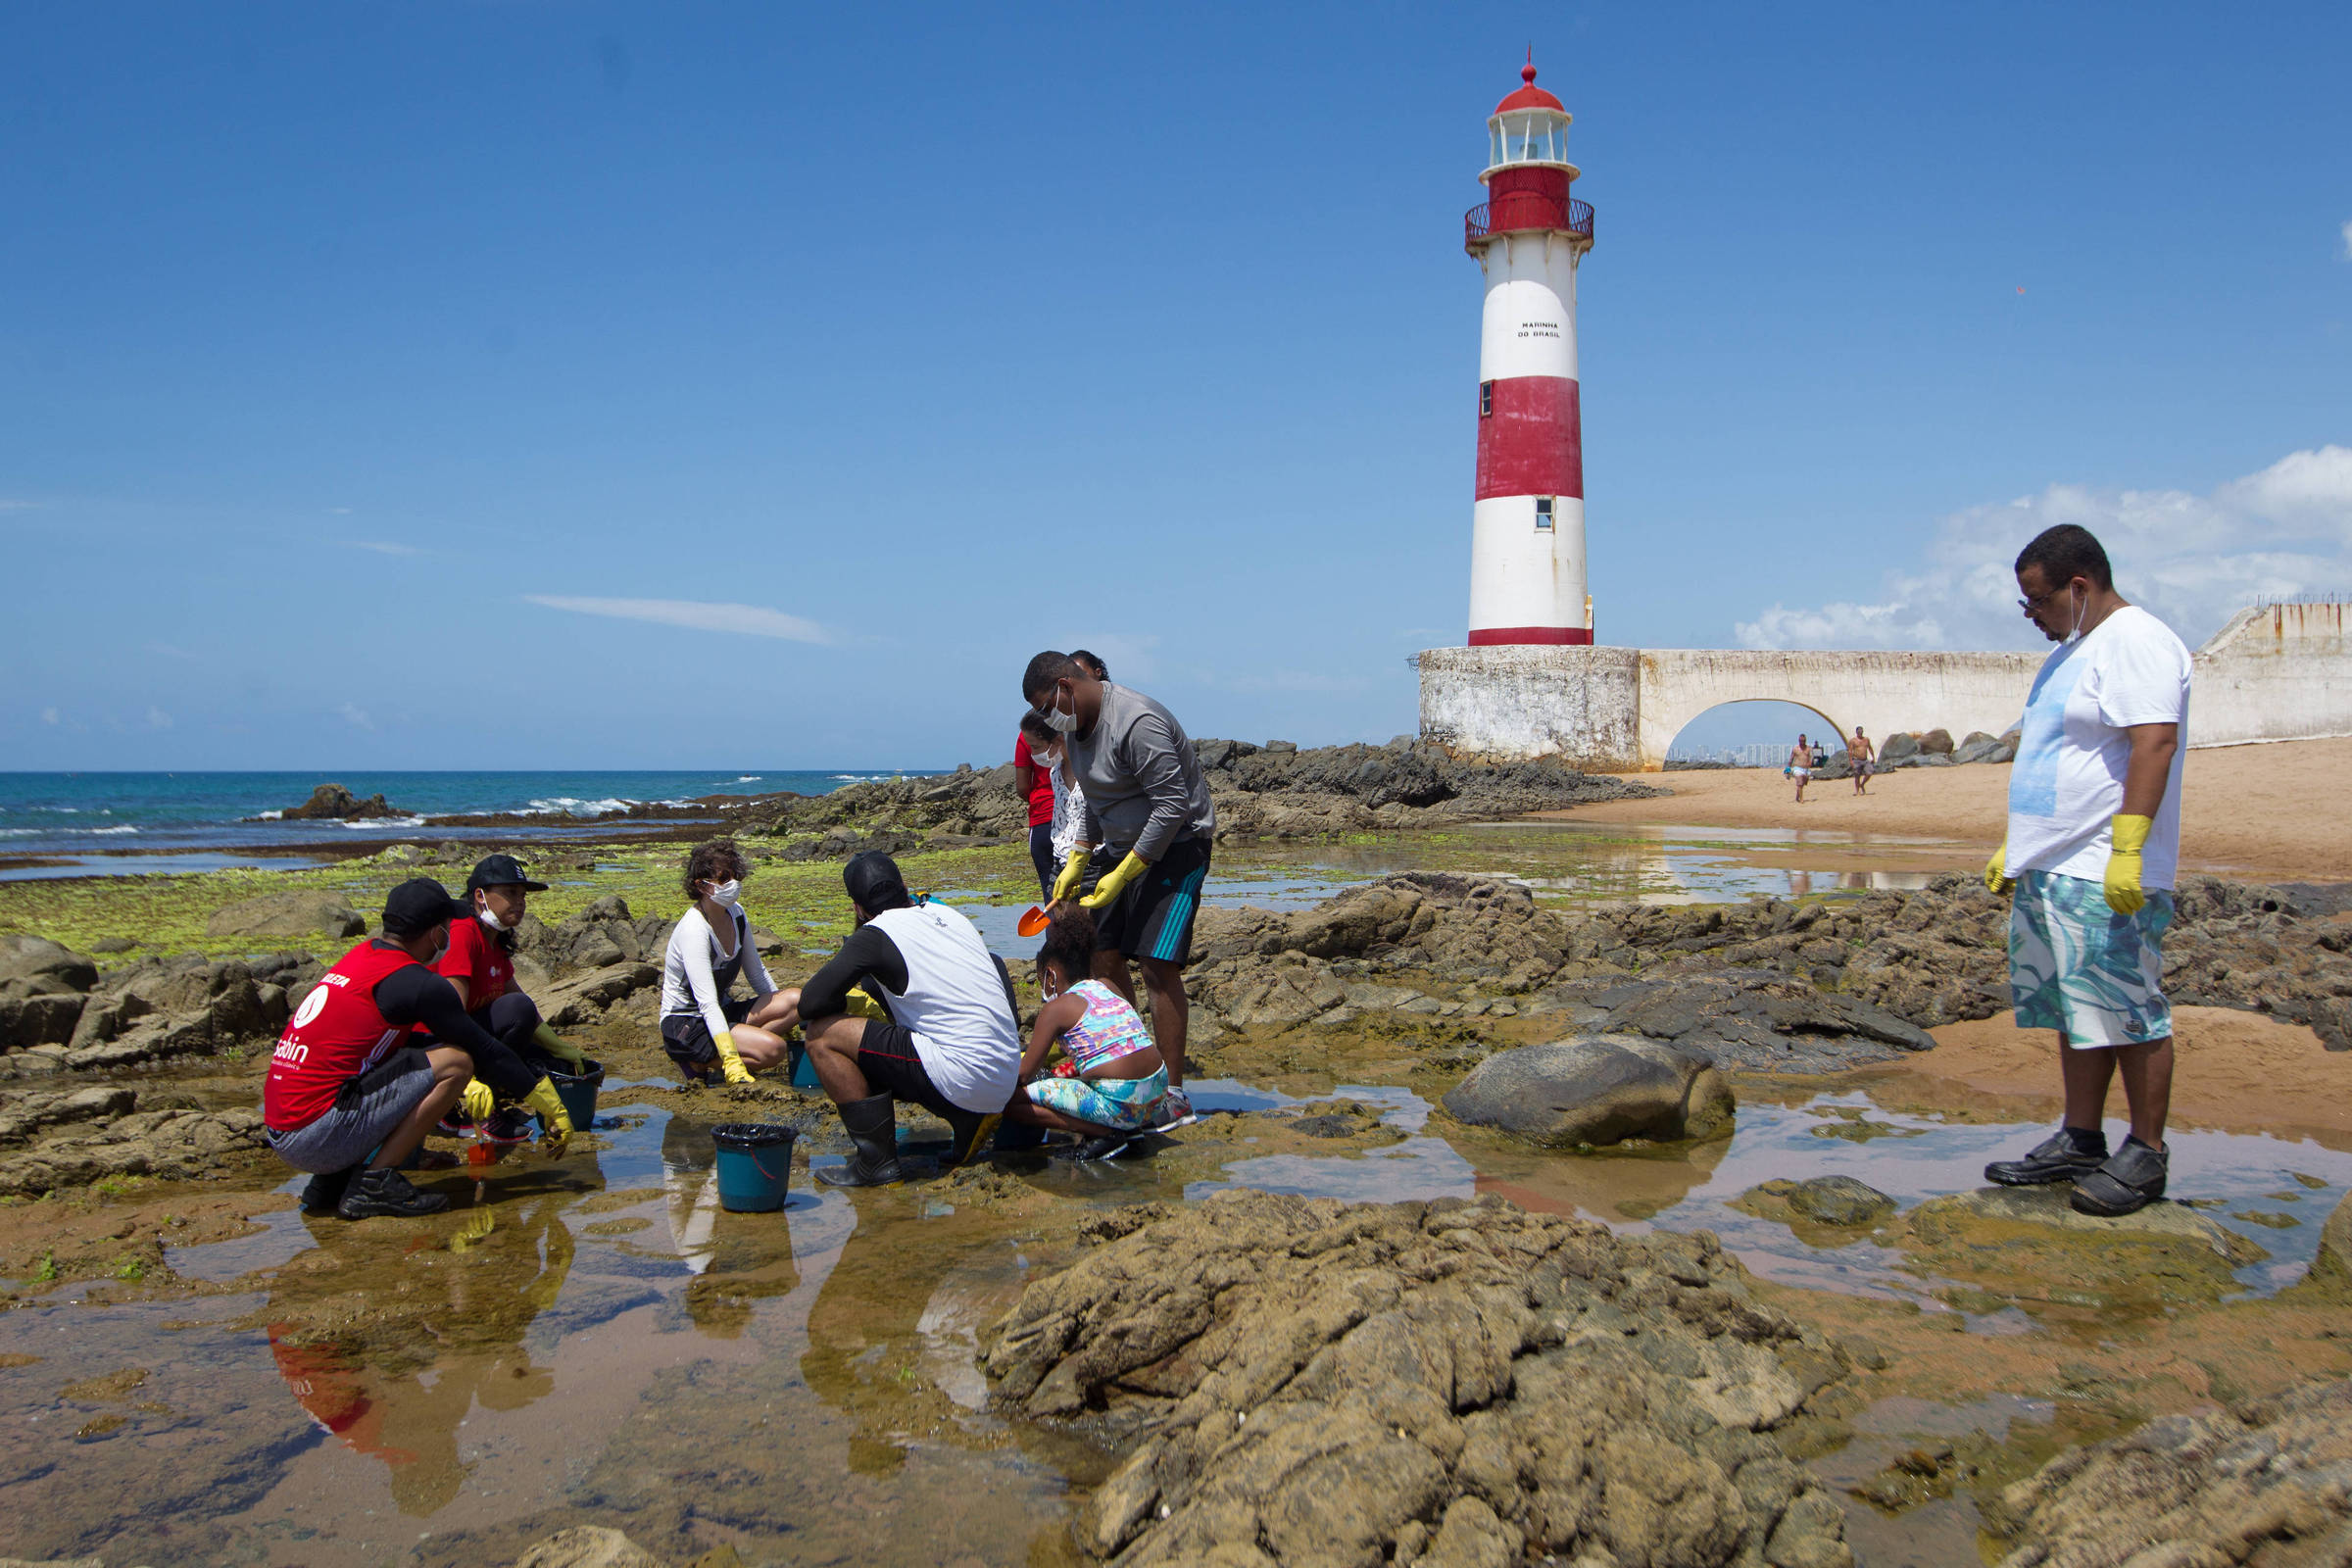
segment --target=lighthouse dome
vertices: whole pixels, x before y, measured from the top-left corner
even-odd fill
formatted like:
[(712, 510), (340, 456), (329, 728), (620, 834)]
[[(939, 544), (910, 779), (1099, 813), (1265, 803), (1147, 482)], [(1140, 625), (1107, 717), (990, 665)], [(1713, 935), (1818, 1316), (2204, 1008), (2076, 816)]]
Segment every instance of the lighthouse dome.
[(1524, 66), (1521, 74), (1523, 85), (1509, 94), (1497, 104), (1495, 114), (1499, 115), (1520, 110), (1539, 109), (1564, 113), (1564, 105), (1552, 94), (1534, 85), (1538, 72), (1532, 61)]

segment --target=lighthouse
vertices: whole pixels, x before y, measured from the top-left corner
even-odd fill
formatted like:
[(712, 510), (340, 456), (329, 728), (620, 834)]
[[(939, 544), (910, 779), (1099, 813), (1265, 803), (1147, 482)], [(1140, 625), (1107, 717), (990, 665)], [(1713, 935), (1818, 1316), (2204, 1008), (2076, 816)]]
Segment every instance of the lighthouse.
[(1489, 121), (1489, 164), (1480, 175), (1489, 199), (1465, 215), (1465, 249), (1481, 263), (1484, 284), (1469, 632), (1469, 646), (1591, 644), (1593, 636), (1588, 587), (1575, 311), (1577, 268), (1593, 241), (1593, 209), (1569, 193), (1580, 171), (1566, 160), (1570, 116), (1556, 96), (1537, 86), (1532, 52), (1519, 88), (1502, 99)]

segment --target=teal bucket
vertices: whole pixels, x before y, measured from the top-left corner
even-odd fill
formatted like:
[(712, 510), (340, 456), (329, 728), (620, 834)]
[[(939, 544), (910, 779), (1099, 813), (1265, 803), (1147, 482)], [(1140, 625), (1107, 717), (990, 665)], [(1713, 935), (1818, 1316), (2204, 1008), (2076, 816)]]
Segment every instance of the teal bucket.
[(716, 1174), (720, 1206), (732, 1212), (773, 1211), (783, 1207), (796, 1136), (794, 1128), (778, 1124), (740, 1123), (714, 1126), (711, 1131), (716, 1150)]
[(804, 1043), (795, 1040), (789, 1047), (791, 1068), (789, 1081), (793, 1088), (808, 1091), (819, 1091), (821, 1087), (811, 1056)]
[(551, 1066), (546, 1074), (560, 1099), (575, 1133), (590, 1130), (595, 1117), (601, 1085), (605, 1076), (603, 1066), (592, 1060), (584, 1060), (577, 1073)]

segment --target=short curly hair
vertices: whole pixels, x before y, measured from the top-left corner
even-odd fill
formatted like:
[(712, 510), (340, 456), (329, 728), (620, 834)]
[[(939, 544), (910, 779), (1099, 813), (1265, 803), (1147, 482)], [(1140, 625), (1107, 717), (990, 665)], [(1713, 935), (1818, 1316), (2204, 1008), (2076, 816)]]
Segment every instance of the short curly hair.
[(701, 900), (698, 884), (705, 882), (740, 881), (750, 873), (750, 862), (732, 838), (722, 836), (699, 844), (691, 851), (684, 863), (682, 881), (685, 893), (690, 903)]
[(1093, 914), (1081, 906), (1072, 906), (1052, 920), (1036, 957), (1039, 968), (1051, 961), (1074, 984), (1091, 976), (1096, 938), (1096, 924)]

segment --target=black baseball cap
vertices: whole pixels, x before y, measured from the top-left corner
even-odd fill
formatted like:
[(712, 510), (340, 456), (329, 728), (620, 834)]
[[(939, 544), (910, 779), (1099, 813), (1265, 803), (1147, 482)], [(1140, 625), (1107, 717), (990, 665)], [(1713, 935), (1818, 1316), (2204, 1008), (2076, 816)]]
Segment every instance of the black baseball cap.
[(481, 859), (473, 869), (466, 885), (467, 894), (478, 888), (502, 886), (517, 886), (528, 892), (547, 891), (548, 884), (528, 879), (514, 857), (504, 854), (494, 854)]
[(414, 878), (395, 887), (387, 896), (382, 917), (382, 928), (385, 935), (399, 939), (415, 937), (436, 925), (471, 917), (471, 906), (451, 897), (441, 883), (429, 878)]
[(856, 905), (872, 913), (910, 906), (913, 901), (906, 886), (901, 869), (889, 855), (877, 850), (863, 852), (852, 858), (845, 865), (843, 876), (846, 891)]

